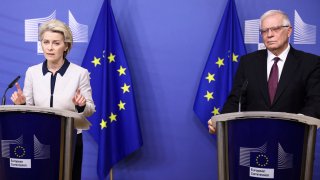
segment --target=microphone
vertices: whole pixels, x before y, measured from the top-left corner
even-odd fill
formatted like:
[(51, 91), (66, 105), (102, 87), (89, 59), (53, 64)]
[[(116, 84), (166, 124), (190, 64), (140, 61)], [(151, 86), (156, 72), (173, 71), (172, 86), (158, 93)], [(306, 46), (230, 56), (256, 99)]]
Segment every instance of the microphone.
[(242, 101), (241, 103), (242, 99), (242, 94), (246, 91), (248, 83), (248, 80), (246, 79), (243, 84), (241, 89), (240, 94), (238, 108), (238, 112), (241, 112), (241, 107)]
[(2, 105), (5, 105), (6, 103), (6, 93), (9, 89), (13, 87), (15, 83), (17, 83), (20, 78), (20, 75), (18, 76), (10, 83), (6, 89), (2, 98)]

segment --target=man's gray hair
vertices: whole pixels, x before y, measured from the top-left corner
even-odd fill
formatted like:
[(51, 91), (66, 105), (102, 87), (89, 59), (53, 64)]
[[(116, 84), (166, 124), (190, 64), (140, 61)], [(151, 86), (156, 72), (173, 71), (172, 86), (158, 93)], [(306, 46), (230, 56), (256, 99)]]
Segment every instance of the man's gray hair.
[(291, 26), (291, 25), (288, 15), (284, 12), (280, 10), (270, 10), (266, 12), (260, 17), (260, 28), (262, 28), (261, 25), (262, 25), (262, 21), (269, 16), (276, 15), (274, 14), (279, 14), (283, 16), (283, 22), (282, 22), (283, 24), (281, 25), (286, 26)]

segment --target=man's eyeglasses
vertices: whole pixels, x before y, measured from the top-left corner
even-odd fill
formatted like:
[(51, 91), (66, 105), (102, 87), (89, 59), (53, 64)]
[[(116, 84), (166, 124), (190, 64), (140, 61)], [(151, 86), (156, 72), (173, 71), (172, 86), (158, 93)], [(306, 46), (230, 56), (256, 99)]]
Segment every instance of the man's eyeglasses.
[(284, 25), (286, 26), (283, 25), (281, 26), (277, 26), (268, 28), (264, 28), (260, 29), (260, 33), (263, 35), (268, 33), (270, 31), (276, 33), (278, 33), (281, 29), (285, 27), (289, 27), (289, 25)]

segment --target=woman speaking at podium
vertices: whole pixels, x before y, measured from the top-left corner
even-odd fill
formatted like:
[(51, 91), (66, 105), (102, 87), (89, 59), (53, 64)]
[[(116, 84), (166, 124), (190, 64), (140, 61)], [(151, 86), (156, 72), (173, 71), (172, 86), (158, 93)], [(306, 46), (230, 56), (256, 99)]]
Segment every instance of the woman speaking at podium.
[[(18, 83), (16, 83), (17, 90), (12, 94), (11, 99), (15, 105), (30, 105), (46, 107), (51, 107), (78, 112), (87, 117), (93, 114), (95, 110), (95, 106), (92, 97), (92, 90), (90, 84), (89, 74), (87, 70), (79, 66), (68, 61), (66, 58), (71, 49), (73, 41), (72, 33), (69, 27), (59, 20), (51, 20), (42, 24), (39, 29), (39, 38), (45, 59), (43, 63), (38, 64), (28, 68), (26, 72), (23, 92)], [(76, 146), (75, 156), (73, 164), (73, 180), (81, 179), (82, 154), (83, 150), (82, 139), (82, 133), (78, 131)]]

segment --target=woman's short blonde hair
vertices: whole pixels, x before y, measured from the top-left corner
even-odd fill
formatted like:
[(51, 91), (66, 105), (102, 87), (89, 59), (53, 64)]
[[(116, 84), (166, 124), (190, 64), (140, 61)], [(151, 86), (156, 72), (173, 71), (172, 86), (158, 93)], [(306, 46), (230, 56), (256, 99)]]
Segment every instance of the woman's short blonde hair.
[(46, 22), (42, 23), (39, 29), (39, 40), (42, 41), (43, 39), (43, 34), (47, 31), (55, 32), (60, 33), (64, 36), (64, 42), (65, 42), (67, 47), (68, 47), (64, 54), (64, 59), (66, 56), (70, 51), (72, 47), (73, 41), (72, 31), (70, 29), (66, 24), (59, 20), (55, 19), (54, 19)]

